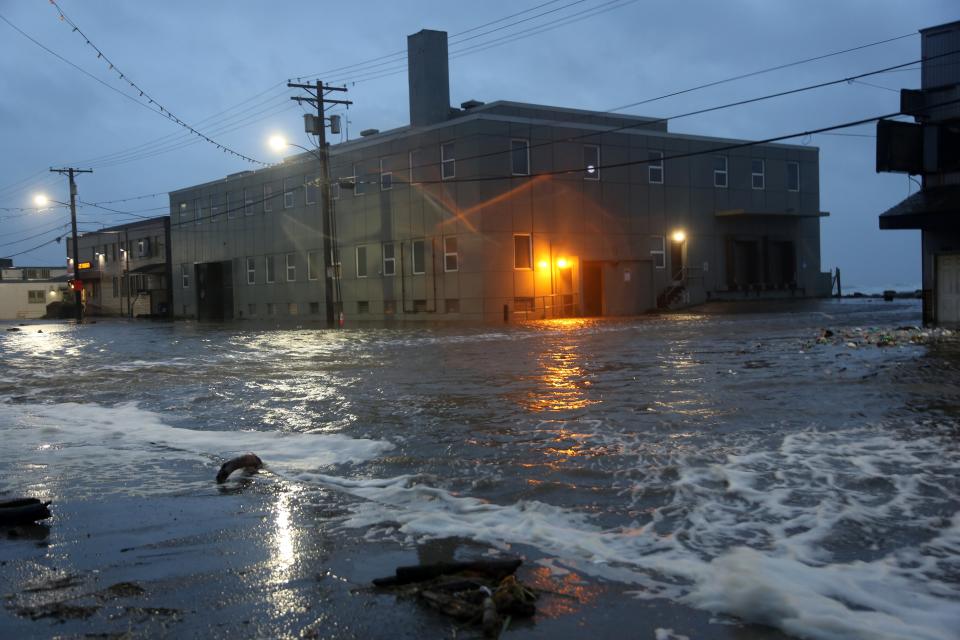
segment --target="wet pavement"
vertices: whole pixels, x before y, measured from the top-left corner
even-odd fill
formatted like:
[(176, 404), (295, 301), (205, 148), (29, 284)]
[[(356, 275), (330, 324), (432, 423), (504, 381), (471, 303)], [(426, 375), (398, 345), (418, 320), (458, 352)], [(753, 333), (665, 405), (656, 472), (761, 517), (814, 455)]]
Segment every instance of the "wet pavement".
[[(511, 623), (507, 637), (776, 638), (790, 637), (949, 638), (960, 625), (960, 451), (960, 347), (955, 337), (911, 329), (921, 316), (917, 301), (841, 301), (713, 306), (686, 313), (618, 320), (569, 320), (516, 325), (362, 327), (342, 330), (103, 321), (81, 327), (37, 322), (0, 334), (4, 368), (0, 377), (0, 499), (25, 494), (55, 501), (48, 525), (0, 538), (0, 636), (37, 637), (115, 634), (119, 637), (477, 637), (477, 633), (412, 602), (370, 590), (369, 581), (404, 563), (517, 554), (526, 560), (519, 576), (542, 592), (535, 620)], [(249, 450), (260, 454), (267, 471), (217, 488), (212, 479), (223, 459)]]

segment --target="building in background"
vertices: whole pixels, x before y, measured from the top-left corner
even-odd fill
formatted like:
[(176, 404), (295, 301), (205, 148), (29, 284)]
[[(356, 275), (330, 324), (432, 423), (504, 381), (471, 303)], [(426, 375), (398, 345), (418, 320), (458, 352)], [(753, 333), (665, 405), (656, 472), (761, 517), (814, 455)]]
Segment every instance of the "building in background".
[(903, 172), (921, 176), (921, 189), (879, 216), (880, 229), (921, 229), (921, 250), (924, 323), (960, 326), (960, 21), (921, 30), (921, 90), (901, 90), (901, 112), (914, 118), (915, 122), (879, 121), (877, 138), (877, 171)]
[[(172, 309), (170, 291), (170, 220), (168, 216), (161, 216), (81, 234), (78, 241), (77, 278), (82, 281), (86, 316), (169, 317)], [(68, 260), (72, 259), (69, 241), (67, 247)]]
[(67, 267), (48, 267), (44, 266), (28, 267), (14, 267), (11, 260), (2, 260), (0, 264), (0, 320), (18, 320), (44, 318), (49, 304), (62, 302), (67, 291)]
[(460, 109), (450, 108), (446, 33), (423, 31), (408, 38), (410, 125), (385, 132), (366, 130), (361, 138), (330, 147), (334, 255), (324, 256), (319, 160), (311, 153), (295, 156), (278, 165), (178, 190), (170, 194), (174, 309), (176, 316), (213, 319), (325, 316), (324, 277), (333, 276), (335, 303), (351, 319), (499, 320), (564, 316), (614, 316), (726, 297), (828, 295), (831, 281), (820, 265), (819, 157), (816, 147), (762, 144), (668, 132), (666, 121), (652, 118), (510, 102), (464, 102)]

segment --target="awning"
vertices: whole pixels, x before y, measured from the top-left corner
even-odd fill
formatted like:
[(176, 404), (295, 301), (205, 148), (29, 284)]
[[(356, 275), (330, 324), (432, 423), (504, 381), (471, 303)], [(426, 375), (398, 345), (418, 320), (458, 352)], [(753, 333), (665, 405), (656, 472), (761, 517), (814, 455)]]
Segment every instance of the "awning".
[(166, 273), (167, 269), (166, 264), (162, 263), (154, 263), (152, 264), (146, 265), (129, 270), (129, 273), (134, 274), (149, 274), (162, 275)]
[(718, 218), (743, 217), (766, 217), (789, 218), (817, 218), (830, 216), (829, 212), (823, 211), (812, 213), (801, 213), (789, 211), (774, 211), (766, 212), (748, 211), (744, 209), (732, 209), (716, 211), (714, 215)]
[(921, 190), (905, 199), (879, 216), (879, 228), (883, 230), (939, 228), (947, 227), (960, 230), (960, 185), (950, 185)]

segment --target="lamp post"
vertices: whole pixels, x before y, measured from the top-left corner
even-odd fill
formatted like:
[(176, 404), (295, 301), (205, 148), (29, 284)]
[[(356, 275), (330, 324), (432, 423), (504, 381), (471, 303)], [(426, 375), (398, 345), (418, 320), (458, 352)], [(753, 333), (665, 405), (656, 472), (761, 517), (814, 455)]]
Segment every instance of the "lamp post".
[[(335, 221), (332, 200), (329, 185), (329, 176), (327, 154), (325, 146), (317, 150), (312, 149), (287, 141), (282, 135), (272, 135), (269, 140), (269, 144), (272, 149), (278, 152), (288, 147), (295, 147), (311, 154), (320, 163), (320, 188), (321, 196), (320, 201), (324, 262), (324, 289), (327, 326), (334, 327), (342, 325), (342, 307), (337, 319), (336, 307), (342, 305), (339, 296), (339, 286), (337, 286), (337, 300), (334, 302), (334, 283), (339, 281), (337, 271), (339, 267), (338, 252), (334, 238), (335, 228)], [(325, 144), (322, 137), (321, 144)]]
[[(76, 206), (75, 202), (76, 194), (76, 185), (73, 177), (75, 172), (80, 172), (80, 170), (68, 169), (69, 174), (70, 194), (70, 204), (50, 199), (43, 194), (39, 194), (34, 197), (35, 204), (39, 207), (45, 207), (51, 202), (65, 206), (69, 206), (71, 214), (72, 248), (73, 272), (73, 279), (79, 282), (79, 261), (78, 238), (76, 215)], [(81, 291), (74, 289), (75, 307), (75, 320), (77, 324), (82, 324), (83, 312), (83, 307)], [(50, 169), (52, 171), (62, 171)]]

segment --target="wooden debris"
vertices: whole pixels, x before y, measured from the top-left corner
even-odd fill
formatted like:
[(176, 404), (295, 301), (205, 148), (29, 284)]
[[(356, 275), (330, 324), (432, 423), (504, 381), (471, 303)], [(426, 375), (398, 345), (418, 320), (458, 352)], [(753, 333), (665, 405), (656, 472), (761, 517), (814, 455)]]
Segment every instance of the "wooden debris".
[(255, 472), (263, 467), (263, 462), (259, 457), (252, 453), (247, 454), (231, 459), (222, 465), (216, 477), (217, 484), (221, 484), (225, 482), (230, 475), (235, 471), (241, 469), (249, 473)]
[(9, 501), (0, 502), (0, 525), (4, 526), (29, 524), (52, 517), (49, 507), (50, 502), (43, 502), (35, 498), (26, 498)]

